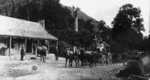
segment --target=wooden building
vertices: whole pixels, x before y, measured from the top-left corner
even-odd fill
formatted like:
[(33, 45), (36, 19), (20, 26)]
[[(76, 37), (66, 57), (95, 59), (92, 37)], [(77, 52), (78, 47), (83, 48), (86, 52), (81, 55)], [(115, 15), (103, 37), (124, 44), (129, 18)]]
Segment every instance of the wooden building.
[(30, 52), (32, 48), (32, 42), (33, 43), (39, 43), (40, 41), (44, 41), (44, 43), (46, 39), (47, 45), (50, 40), (54, 40), (56, 41), (59, 39), (57, 38), (46, 31), (44, 27), (42, 27), (42, 25), (40, 23), (28, 21), (20, 19), (13, 18), (9, 17), (3, 16), (0, 15), (0, 41), (2, 41), (6, 44), (8, 49), (9, 49), (9, 57), (11, 53), (11, 48), (19, 49), (20, 44), (24, 44), (25, 45), (25, 49), (28, 51), (28, 47), (31, 47), (29, 50)]

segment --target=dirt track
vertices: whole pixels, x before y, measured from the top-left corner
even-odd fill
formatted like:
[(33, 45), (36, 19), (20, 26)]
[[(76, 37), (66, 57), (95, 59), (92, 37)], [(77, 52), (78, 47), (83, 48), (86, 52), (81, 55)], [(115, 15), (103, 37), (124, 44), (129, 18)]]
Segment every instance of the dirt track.
[[(99, 80), (99, 78), (102, 78), (102, 80), (117, 80), (114, 77), (114, 73), (115, 73), (120, 69), (121, 65), (117, 65), (103, 66), (96, 66), (92, 68), (87, 67), (83, 68), (79, 68), (71, 67), (72, 68), (66, 67), (64, 66), (64, 62), (65, 62), (63, 58), (59, 58), (59, 60), (55, 62), (54, 55), (50, 54), (47, 58), (47, 62), (45, 63), (40, 62), (39, 58), (36, 60), (30, 60), (20, 61), (16, 59), (17, 60), (12, 60), (0, 58), (0, 67), (1, 65), (0, 74), (0, 80)], [(32, 70), (32, 66), (37, 66), (37, 70), (36, 71)]]

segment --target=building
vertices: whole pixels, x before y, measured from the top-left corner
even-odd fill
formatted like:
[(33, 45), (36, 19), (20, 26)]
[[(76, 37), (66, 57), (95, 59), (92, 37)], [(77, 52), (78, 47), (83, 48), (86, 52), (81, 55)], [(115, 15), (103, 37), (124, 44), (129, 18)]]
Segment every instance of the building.
[[(11, 53), (11, 48), (15, 48), (17, 50), (19, 49), (20, 45), (24, 44), (25, 45), (25, 49), (28, 51), (32, 51), (32, 44), (34, 43), (38, 43), (38, 44), (43, 41), (50, 42), (48, 41), (53, 40), (57, 41), (59, 39), (54, 36), (48, 33), (45, 29), (40, 23), (28, 21), (20, 19), (13, 18), (4, 16), (0, 16), (0, 43), (2, 43), (6, 45), (7, 49), (9, 49), (9, 57)], [(31, 47), (29, 50), (28, 47)]]

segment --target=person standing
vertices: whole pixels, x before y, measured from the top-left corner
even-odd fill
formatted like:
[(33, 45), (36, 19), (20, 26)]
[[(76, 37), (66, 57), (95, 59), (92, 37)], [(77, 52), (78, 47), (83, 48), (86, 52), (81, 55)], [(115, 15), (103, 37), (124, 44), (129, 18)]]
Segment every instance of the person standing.
[(33, 53), (35, 56), (36, 50), (36, 44), (33, 44)]
[(108, 64), (111, 64), (112, 66), (112, 55), (109, 51), (108, 56)]
[(55, 49), (55, 58), (57, 62), (58, 60), (58, 46), (56, 44)]
[(102, 61), (103, 65), (106, 65), (106, 55), (104, 53), (102, 56)]
[(126, 54), (124, 52), (121, 57), (122, 58), (123, 66), (125, 66)]
[(21, 61), (25, 60), (24, 59), (25, 51), (23, 45), (21, 48)]

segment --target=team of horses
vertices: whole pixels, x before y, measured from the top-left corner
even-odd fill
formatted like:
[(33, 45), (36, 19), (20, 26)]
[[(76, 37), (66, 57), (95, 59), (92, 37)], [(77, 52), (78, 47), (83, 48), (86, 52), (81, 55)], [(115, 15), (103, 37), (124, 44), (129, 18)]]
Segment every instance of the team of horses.
[(75, 66), (78, 67), (80, 67), (81, 65), (81, 67), (89, 65), (91, 67), (95, 65), (100, 65), (100, 64), (104, 65), (108, 64), (112, 64), (112, 54), (108, 52), (103, 52), (98, 49), (92, 50), (88, 50), (88, 51), (83, 48), (75, 46), (71, 47), (64, 48), (60, 47), (58, 49), (59, 54), (62, 54), (65, 59), (65, 66), (69, 65), (69, 67), (72, 67), (73, 65), (73, 61), (75, 62)]
[[(89, 65), (90, 67), (98, 65), (103, 65), (112, 64), (112, 56), (113, 56), (110, 52), (100, 51), (103, 49), (99, 49), (95, 48), (97, 49), (85, 50), (84, 48), (75, 46), (63, 47), (63, 45), (59, 45), (58, 47), (58, 51), (57, 51), (59, 55), (60, 56), (65, 58), (65, 64), (66, 68), (67, 66), (71, 67), (73, 66), (73, 62), (75, 62), (75, 66), (77, 67), (81, 67)], [(44, 46), (37, 46), (37, 56), (38, 54), (41, 58), (41, 61), (46, 62), (46, 54), (47, 48)]]

